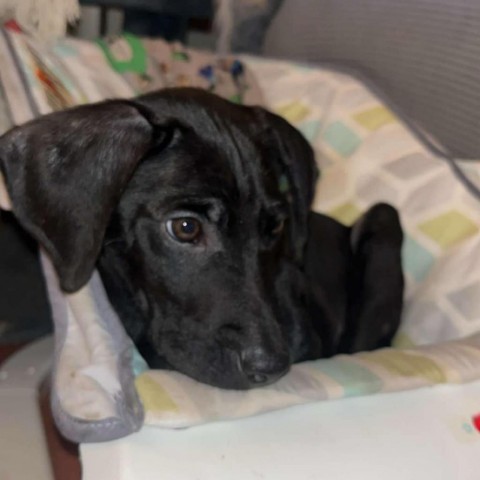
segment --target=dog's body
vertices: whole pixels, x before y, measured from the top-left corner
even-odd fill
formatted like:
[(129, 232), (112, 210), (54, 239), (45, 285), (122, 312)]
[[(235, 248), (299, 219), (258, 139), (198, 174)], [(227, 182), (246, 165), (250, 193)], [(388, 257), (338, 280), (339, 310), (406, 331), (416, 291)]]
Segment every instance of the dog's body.
[(374, 207), (350, 229), (322, 215), (309, 213), (317, 175), (312, 150), (300, 134), (284, 120), (262, 109), (237, 106), (208, 93), (193, 89), (170, 89), (129, 101), (112, 101), (53, 114), (13, 130), (0, 139), (0, 165), (5, 176), (15, 212), (21, 223), (49, 251), (64, 291), (75, 291), (86, 282), (97, 264), (110, 298), (132, 339), (153, 366), (171, 367), (206, 383), (229, 388), (245, 388), (267, 384), (285, 373), (293, 362), (387, 345), (399, 324), (403, 287), (400, 260), (401, 230), (396, 212), (385, 204)]

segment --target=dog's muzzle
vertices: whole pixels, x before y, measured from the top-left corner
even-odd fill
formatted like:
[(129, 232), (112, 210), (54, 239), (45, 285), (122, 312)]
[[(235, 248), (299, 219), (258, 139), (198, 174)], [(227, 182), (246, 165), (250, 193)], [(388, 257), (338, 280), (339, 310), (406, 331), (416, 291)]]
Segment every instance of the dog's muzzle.
[(249, 384), (253, 387), (257, 387), (271, 384), (284, 375), (289, 369), (291, 362), (288, 353), (273, 353), (259, 347), (248, 347), (239, 354), (239, 367), (242, 373), (246, 378)]

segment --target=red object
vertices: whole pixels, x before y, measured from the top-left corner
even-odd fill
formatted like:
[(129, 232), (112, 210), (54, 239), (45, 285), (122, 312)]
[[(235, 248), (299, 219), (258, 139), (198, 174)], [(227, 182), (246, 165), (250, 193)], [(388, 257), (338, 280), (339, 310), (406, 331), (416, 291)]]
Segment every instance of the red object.
[(17, 32), (22, 32), (22, 30), (21, 28), (16, 21), (12, 19), (4, 23), (5, 28)]
[(480, 433), (480, 414), (478, 414), (472, 417), (472, 422), (478, 432)]

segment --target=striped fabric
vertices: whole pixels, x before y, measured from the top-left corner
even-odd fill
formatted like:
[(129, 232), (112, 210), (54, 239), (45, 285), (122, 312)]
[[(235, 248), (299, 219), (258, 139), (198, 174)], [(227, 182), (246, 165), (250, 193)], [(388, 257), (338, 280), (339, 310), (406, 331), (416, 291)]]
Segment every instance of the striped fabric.
[(470, 339), (417, 349), (407, 350), (388, 349), (350, 356), (338, 356), (329, 360), (321, 360), (294, 365), (289, 373), (273, 385), (245, 392), (221, 390), (204, 385), (175, 372), (149, 371), (136, 378), (136, 385), (146, 411), (145, 424), (174, 428), (186, 427), (216, 420), (240, 418), (291, 406), (318, 401), (420, 388), (443, 383), (462, 383), (480, 378), (480, 333)]

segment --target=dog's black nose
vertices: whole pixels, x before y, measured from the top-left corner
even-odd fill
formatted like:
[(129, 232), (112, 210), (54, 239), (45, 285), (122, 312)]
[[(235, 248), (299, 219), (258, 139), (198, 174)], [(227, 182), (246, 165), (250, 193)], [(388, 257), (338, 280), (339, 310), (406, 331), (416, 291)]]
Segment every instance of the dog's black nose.
[(254, 386), (260, 386), (272, 383), (286, 373), (290, 366), (290, 359), (288, 353), (271, 353), (257, 347), (252, 347), (242, 351), (240, 356), (241, 362), (240, 362), (242, 370), (250, 383)]

